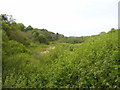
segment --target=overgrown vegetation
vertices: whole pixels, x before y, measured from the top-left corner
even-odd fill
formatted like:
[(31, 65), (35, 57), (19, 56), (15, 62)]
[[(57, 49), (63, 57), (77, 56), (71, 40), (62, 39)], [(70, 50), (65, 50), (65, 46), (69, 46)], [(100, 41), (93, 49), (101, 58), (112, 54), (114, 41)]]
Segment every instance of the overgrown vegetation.
[[(120, 79), (118, 70), (119, 66), (120, 55), (119, 50), (120, 46), (118, 43), (118, 38), (119, 40), (118, 34), (119, 30), (115, 29), (113, 29), (106, 33), (102, 33), (98, 35), (86, 37), (64, 37), (63, 39), (63, 35), (57, 34), (55, 34), (44, 29), (36, 29), (32, 28), (32, 30), (26, 29), (23, 24), (21, 24), (22, 28), (17, 28), (20, 27), (18, 23), (11, 21), (7, 19), (6, 15), (1, 15), (2, 31), (2, 43), (3, 47), (2, 52), (2, 57), (3, 73), (2, 78), (3, 88), (114, 88), (119, 89), (119, 83)], [(45, 52), (43, 54), (43, 51), (47, 51)], [(55, 48), (50, 48), (50, 47), (54, 47)], [(53, 42), (52, 44), (50, 43)]]
[(65, 43), (69, 43), (73, 44), (85, 42), (88, 38), (89, 40), (89, 36), (84, 36), (80, 37), (65, 37), (61, 39), (59, 39), (59, 41), (56, 42)]

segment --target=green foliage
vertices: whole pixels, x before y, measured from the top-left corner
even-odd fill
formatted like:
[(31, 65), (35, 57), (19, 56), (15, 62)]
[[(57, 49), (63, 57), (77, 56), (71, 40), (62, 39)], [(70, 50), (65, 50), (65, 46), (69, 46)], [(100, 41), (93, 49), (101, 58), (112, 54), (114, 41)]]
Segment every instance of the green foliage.
[(39, 35), (38, 38), (39, 42), (42, 43), (47, 43), (47, 39), (46, 36), (42, 35)]
[(20, 30), (23, 31), (25, 31), (25, 27), (24, 24), (20, 23), (16, 24), (18, 25)]
[[(9, 31), (7, 30), (10, 30), (9, 24), (7, 24), (4, 22), (2, 22), (2, 29), (6, 31), (7, 32)], [(9, 33), (7, 33), (7, 34), (8, 34)]]
[(63, 43), (69, 43), (73, 44), (85, 42), (89, 37), (90, 36), (87, 36), (83, 37), (65, 37), (59, 40), (58, 42)]
[(2, 34), (1, 32), (2, 38), (3, 43), (4, 42), (9, 40), (9, 39), (5, 31), (3, 30), (1, 30)]
[(40, 47), (39, 46), (38, 44), (31, 43), (31, 46), (28, 48), (34, 48), (30, 50), (34, 52), (33, 56), (35, 57), (31, 57), (26, 51), (25, 52), (22, 45), (16, 47), (22, 47), (20, 48), (22, 49), (16, 48), (16, 52), (14, 53), (15, 50), (13, 50), (16, 46), (17, 42), (10, 41), (9, 44), (5, 44), (7, 45), (11, 45), (9, 47), (4, 45), (7, 48), (14, 47), (14, 48), (9, 50), (9, 51), (13, 51), (11, 53), (6, 50), (8, 49), (2, 49), (6, 52), (7, 57), (5, 58), (3, 63), (4, 67), (3, 80), (3, 87), (14, 87), (21, 88), (19, 87), (26, 88), (77, 88), (119, 88), (118, 83), (119, 80), (118, 75), (118, 66), (117, 64), (119, 59), (118, 54), (118, 34), (118, 30), (114, 31), (116, 32), (95, 36), (83, 43), (79, 44), (75, 44), (59, 43), (55, 45), (55, 49), (51, 50), (49, 53), (45, 54), (39, 53), (42, 48), (47, 48), (49, 47), (44, 47), (44, 45)]
[(3, 55), (9, 55), (7, 56), (12, 55), (18, 53), (26, 53), (30, 51), (28, 50), (27, 50), (25, 46), (22, 44), (13, 40), (10, 40), (6, 42), (3, 42), (3, 46), (2, 44), (3, 48), (3, 53), (4, 51)]
[(30, 25), (25, 29), (28, 30), (32, 30), (33, 29), (31, 25)]
[(64, 37), (64, 36), (60, 34), (56, 34), (52, 32), (47, 31), (49, 30), (43, 29), (39, 29), (35, 28), (37, 29), (33, 28), (30, 24), (28, 27), (23, 26), (25, 25), (21, 23), (16, 23), (14, 17), (13, 19), (12, 15), (9, 15), (3, 14), (1, 15), (0, 16), (0, 23), (2, 24), (2, 28), (6, 33), (7, 35), (10, 40), (14, 40), (24, 44), (24, 45), (28, 45), (32, 42), (36, 42), (37, 44), (37, 42), (47, 44), (49, 44), (50, 41), (52, 41), (60, 39)]
[[(113, 29), (107, 33), (104, 33), (97, 35), (86, 37), (66, 37), (62, 39), (52, 43), (49, 44), (51, 45), (46, 45), (43, 43), (47, 43), (50, 41), (54, 41), (63, 36), (59, 34), (55, 34), (46, 30), (47, 29), (35, 29), (26, 31), (22, 31), (23, 29), (22, 24), (12, 23), (10, 24), (6, 23), (3, 19), (2, 23), (3, 23), (2, 34), (3, 42), (1, 42), (3, 47), (2, 50), (2, 57), (3, 71), (2, 76), (3, 88), (112, 88), (119, 89), (119, 84), (120, 78), (117, 76), (119, 75), (118, 68), (120, 68), (118, 63), (119, 63), (120, 58), (119, 53), (120, 55), (119, 49), (120, 45), (117, 43), (119, 43), (119, 39), (118, 34), (119, 30)], [(30, 44), (26, 44), (27, 41)]]
[(25, 45), (29, 45), (31, 41), (28, 37), (28, 36), (25, 32), (19, 31), (15, 31), (11, 33), (9, 37), (11, 40), (14, 40), (21, 43)]
[(5, 23), (11, 25), (9, 24), (15, 23), (15, 20), (12, 15), (2, 14), (0, 16), (0, 21), (4, 22)]

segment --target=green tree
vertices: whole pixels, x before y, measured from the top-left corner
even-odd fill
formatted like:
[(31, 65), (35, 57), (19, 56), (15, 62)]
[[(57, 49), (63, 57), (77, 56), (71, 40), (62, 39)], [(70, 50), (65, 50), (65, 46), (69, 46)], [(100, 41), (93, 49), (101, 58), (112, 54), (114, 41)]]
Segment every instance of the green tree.
[(8, 41), (9, 39), (5, 31), (3, 29), (2, 31), (2, 41), (5, 42), (3, 41)]
[(25, 28), (24, 24), (20, 23), (17, 24), (20, 30), (23, 31), (25, 30)]
[(4, 22), (8, 24), (16, 23), (15, 22), (15, 20), (12, 15), (2, 14), (0, 16), (0, 21)]
[(39, 32), (38, 32), (34, 30), (32, 33), (35, 38), (37, 38), (39, 36)]
[(107, 32), (102, 32), (98, 35), (104, 34)]
[(26, 29), (27, 30), (33, 30), (33, 28), (30, 24)]
[(8, 18), (6, 14), (1, 14), (0, 17), (0, 21), (2, 21), (7, 22), (8, 20)]
[(116, 31), (117, 30), (113, 28), (107, 33), (112, 33)]
[(47, 38), (45, 37), (47, 36), (45, 36), (41, 34), (41, 35), (38, 36), (38, 39), (40, 43), (46, 43), (47, 45), (48, 41)]

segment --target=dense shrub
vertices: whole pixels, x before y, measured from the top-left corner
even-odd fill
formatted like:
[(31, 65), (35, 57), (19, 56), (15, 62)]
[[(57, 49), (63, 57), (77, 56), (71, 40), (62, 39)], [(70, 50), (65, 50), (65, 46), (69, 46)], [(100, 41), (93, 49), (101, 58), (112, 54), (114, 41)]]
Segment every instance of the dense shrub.
[(1, 38), (3, 42), (10, 40), (9, 39), (5, 31), (3, 30), (1, 30), (2, 34), (1, 32)]
[(81, 36), (83, 37), (65, 37), (59, 40), (58, 41), (58, 42), (63, 43), (69, 43), (73, 44), (85, 42), (89, 37), (90, 36), (83, 36), (85, 37)]
[[(120, 78), (118, 77), (119, 73), (118, 71), (119, 67), (119, 62), (120, 58), (119, 54), (119, 46), (120, 48), (118, 33), (119, 30), (113, 29), (107, 33), (96, 35), (82, 39), (74, 37), (70, 38), (65, 39), (65, 38), (51, 45), (39, 44), (42, 43), (46, 43), (46, 42), (48, 31), (44, 30), (45, 29), (38, 31), (30, 30), (25, 32), (21, 32), (21, 31), (15, 29), (16, 25), (15, 22), (12, 27), (6, 23), (4, 22), (5, 28), (4, 26), (4, 30), (2, 33), (3, 42), (1, 42), (3, 47), (2, 50), (2, 57), (3, 71), (2, 75), (3, 88), (112, 88), (119, 89), (119, 84)], [(29, 40), (26, 40), (22, 39), (27, 33)], [(29, 43), (28, 45), (24, 44), (24, 41), (28, 41)], [(54, 36), (55, 37), (49, 38), (52, 42), (52, 38), (54, 38), (57, 36)], [(83, 39), (82, 43), (78, 41)], [(37, 42), (36, 39), (39, 40), (40, 43)], [(76, 41), (74, 42), (77, 38), (78, 42)], [(77, 42), (79, 44), (74, 44)], [(13, 33), (10, 32), (12, 31)], [(54, 35), (56, 34), (51, 34)], [(21, 38), (19, 37), (22, 36)], [(68, 41), (70, 42), (65, 42)]]
[(3, 46), (2, 44), (3, 48), (3, 55), (9, 55), (7, 56), (12, 55), (19, 53), (29, 53), (29, 50), (27, 49), (26, 48), (24, 45), (16, 41), (10, 40), (11, 41), (3, 42)]

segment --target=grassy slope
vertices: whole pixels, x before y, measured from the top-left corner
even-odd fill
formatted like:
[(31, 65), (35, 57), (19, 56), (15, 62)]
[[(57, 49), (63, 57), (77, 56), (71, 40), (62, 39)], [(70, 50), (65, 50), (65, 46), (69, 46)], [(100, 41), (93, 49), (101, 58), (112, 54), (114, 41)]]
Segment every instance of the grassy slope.
[(108, 88), (106, 87), (113, 88), (119, 88), (118, 86), (118, 82), (120, 79), (118, 76), (118, 65), (117, 65), (119, 57), (118, 54), (119, 54), (118, 49), (118, 30), (115, 31), (115, 32), (101, 35), (93, 37), (89, 40), (83, 43), (79, 44), (55, 43), (55, 49), (50, 50), (50, 52), (46, 54), (39, 54), (39, 56), (35, 53), (39, 50), (41, 51), (46, 50), (42, 48), (49, 48), (50, 46), (39, 45), (37, 44), (32, 44), (31, 46), (27, 47), (15, 41), (7, 41), (3, 43), (3, 73), (3, 87), (7, 87), (9, 88), (13, 87), (20, 88), (18, 87), (31, 88), (29, 87), (36, 88), (46, 87), (55, 88), (65, 88), (92, 87), (92, 88), (97, 87), (103, 87)]

